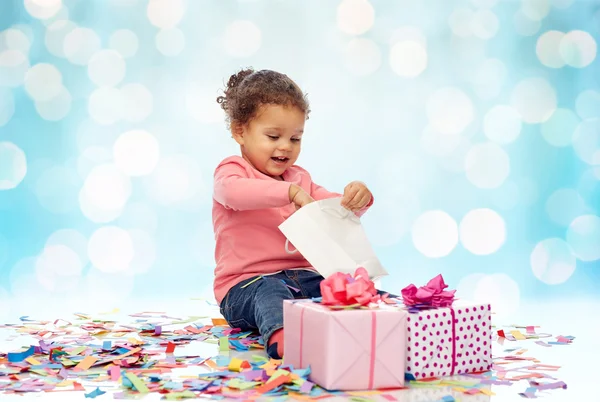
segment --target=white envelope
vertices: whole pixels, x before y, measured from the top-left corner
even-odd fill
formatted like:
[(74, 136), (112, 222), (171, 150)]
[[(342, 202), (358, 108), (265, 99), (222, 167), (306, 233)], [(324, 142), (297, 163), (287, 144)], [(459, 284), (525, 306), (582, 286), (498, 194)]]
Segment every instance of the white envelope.
[[(278, 227), (287, 239), (285, 246), (288, 253), (299, 251), (322, 276), (327, 277), (336, 272), (354, 274), (357, 267), (364, 267), (372, 280), (388, 274), (375, 254), (363, 228), (360, 219), (352, 212), (341, 206), (341, 197), (313, 202), (303, 207), (294, 213)], [(289, 250), (289, 242), (297, 249)]]

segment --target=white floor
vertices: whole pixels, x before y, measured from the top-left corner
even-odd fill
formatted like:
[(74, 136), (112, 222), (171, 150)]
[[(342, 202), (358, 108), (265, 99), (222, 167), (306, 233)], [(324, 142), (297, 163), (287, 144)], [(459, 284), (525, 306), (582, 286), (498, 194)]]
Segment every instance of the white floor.
[[(494, 320), (494, 325), (501, 327), (505, 325), (540, 325), (538, 331), (564, 336), (571, 335), (577, 337), (571, 345), (563, 346), (544, 347), (529, 341), (505, 341), (503, 345), (494, 342), (494, 357), (508, 355), (504, 350), (519, 347), (528, 349), (523, 355), (535, 357), (543, 364), (562, 366), (557, 372), (549, 373), (567, 384), (568, 390), (559, 389), (538, 393), (538, 397), (545, 401), (587, 401), (600, 400), (597, 389), (597, 375), (595, 371), (597, 358), (597, 341), (600, 330), (600, 300), (571, 300), (546, 302), (521, 302), (521, 310), (511, 318), (510, 322)], [(127, 315), (143, 311), (161, 311), (176, 317), (195, 316), (207, 316), (206, 323), (210, 323), (210, 318), (219, 316), (216, 308), (208, 305), (205, 301), (183, 298), (179, 300), (137, 300), (122, 304), (119, 311), (98, 316), (126, 322), (133, 320)], [(527, 381), (523, 380), (510, 386), (489, 386), (495, 396), (478, 395), (470, 396), (448, 389), (437, 387), (388, 392), (400, 401), (437, 401), (447, 395), (452, 395), (459, 401), (517, 401), (526, 399), (518, 395), (528, 387)], [(13, 306), (9, 316), (3, 318), (1, 323), (16, 323), (19, 316), (29, 316), (38, 320), (73, 319), (73, 311), (94, 314), (112, 310), (113, 306), (94, 311), (81, 311), (78, 307), (56, 306), (41, 303), (35, 310), (21, 311), (18, 306)], [(36, 400), (65, 401), (85, 399), (81, 392), (54, 393), (0, 394), (1, 402)], [(5, 352), (15, 350), (22, 346), (39, 343), (25, 334), (11, 340), (14, 330), (0, 328), (0, 351)], [(196, 342), (184, 347), (178, 347), (177, 353), (207, 357), (218, 354), (217, 346), (210, 343)], [(207, 370), (203, 367), (195, 367), (177, 371), (178, 375), (194, 374)], [(116, 386), (107, 384), (106, 393), (95, 400), (112, 400), (111, 389), (117, 390)], [(154, 393), (142, 398), (147, 401), (160, 400), (162, 395)], [(259, 354), (255, 352), (236, 353), (231, 351), (231, 356), (243, 356)], [(372, 400), (385, 400), (381, 395), (367, 396)], [(96, 384), (89, 386), (84, 382), (87, 392), (95, 389)], [(328, 398), (328, 401), (348, 399), (347, 397)]]

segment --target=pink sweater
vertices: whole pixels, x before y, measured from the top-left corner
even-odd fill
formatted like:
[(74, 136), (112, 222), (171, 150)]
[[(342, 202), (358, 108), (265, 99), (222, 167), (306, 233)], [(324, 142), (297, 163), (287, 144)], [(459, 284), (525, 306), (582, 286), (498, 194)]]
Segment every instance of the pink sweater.
[[(277, 227), (295, 211), (295, 205), (289, 201), (289, 188), (292, 182), (299, 185), (316, 200), (338, 197), (342, 194), (330, 192), (314, 183), (309, 173), (301, 167), (295, 165), (287, 169), (283, 175), (284, 181), (279, 181), (261, 173), (240, 156), (232, 156), (223, 160), (217, 167), (214, 175), (213, 222), (216, 243), (215, 256), (216, 261), (214, 293), (219, 304), (231, 287), (244, 280), (258, 275), (275, 273), (282, 270), (294, 268), (312, 268), (308, 262), (300, 253), (288, 254), (285, 250), (285, 237)], [(356, 214), (360, 217), (373, 202), (373, 200)]]

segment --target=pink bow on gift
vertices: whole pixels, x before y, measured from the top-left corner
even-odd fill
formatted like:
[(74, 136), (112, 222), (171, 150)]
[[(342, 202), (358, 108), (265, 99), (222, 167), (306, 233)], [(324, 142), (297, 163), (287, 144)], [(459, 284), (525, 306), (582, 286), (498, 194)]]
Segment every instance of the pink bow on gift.
[(367, 271), (360, 266), (355, 272), (354, 276), (348, 274), (336, 273), (323, 280), (320, 284), (322, 299), (322, 304), (327, 305), (352, 305), (357, 304), (362, 306), (367, 305), (372, 301), (376, 300), (378, 295), (373, 282), (369, 278)]
[(401, 292), (404, 304), (407, 306), (421, 305), (425, 305), (433, 307), (446, 307), (452, 305), (456, 290), (444, 291), (444, 289), (448, 287), (445, 283), (441, 274), (439, 274), (428, 282), (427, 285), (419, 288), (412, 284), (404, 288)]

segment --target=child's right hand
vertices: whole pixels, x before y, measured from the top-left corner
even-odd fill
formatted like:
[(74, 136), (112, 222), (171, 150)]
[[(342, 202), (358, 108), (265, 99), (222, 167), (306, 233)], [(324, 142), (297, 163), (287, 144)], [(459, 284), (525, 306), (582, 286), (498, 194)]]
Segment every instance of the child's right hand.
[(295, 184), (290, 185), (289, 195), (290, 201), (295, 204), (297, 210), (298, 209), (306, 205), (315, 201), (306, 191), (299, 186)]

